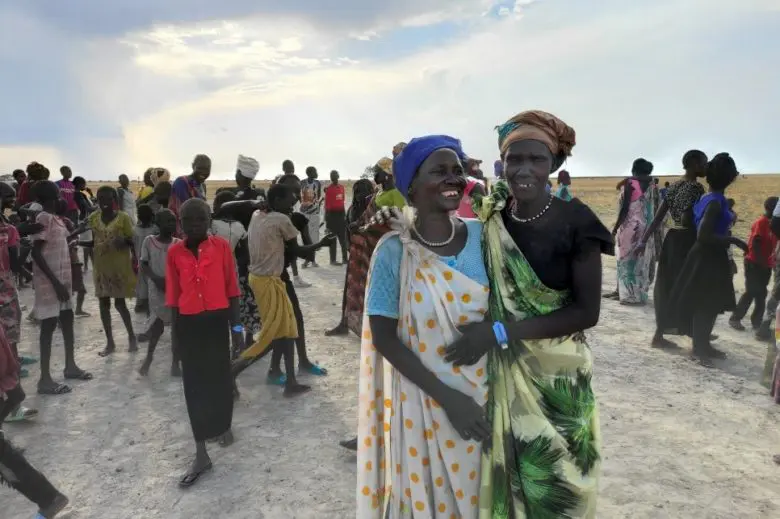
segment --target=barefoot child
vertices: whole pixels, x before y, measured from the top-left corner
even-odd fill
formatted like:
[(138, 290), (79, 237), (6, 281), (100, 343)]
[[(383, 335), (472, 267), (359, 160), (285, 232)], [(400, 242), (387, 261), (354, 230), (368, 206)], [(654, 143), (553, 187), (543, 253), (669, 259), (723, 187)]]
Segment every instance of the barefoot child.
[[(140, 267), (141, 271), (148, 281), (149, 309), (152, 322), (147, 334), (149, 338), (147, 356), (139, 371), (142, 376), (147, 375), (152, 362), (155, 349), (165, 327), (171, 325), (171, 309), (165, 306), (165, 274), (167, 254), (170, 247), (181, 240), (173, 237), (176, 230), (176, 222), (175, 217), (169, 209), (163, 209), (156, 216), (156, 222), (159, 234), (146, 237), (140, 249)], [(171, 374), (176, 377), (181, 375), (176, 348), (172, 347), (174, 352), (171, 369)], [(142, 215), (141, 208), (149, 206), (143, 205), (139, 209), (139, 220)]]
[(166, 263), (166, 305), (172, 308), (173, 340), (181, 360), (185, 400), (196, 446), (196, 456), (191, 468), (180, 481), (180, 486), (189, 487), (196, 483), (200, 476), (213, 467), (206, 449), (206, 441), (216, 439), (223, 448), (233, 443), (232, 426), (234, 380), (231, 371), (230, 349), (232, 341), (240, 350), (243, 337), (239, 311), (239, 291), (234, 260), (229, 245), (224, 239), (209, 235), (210, 208), (203, 199), (193, 198), (183, 203), (180, 208), (180, 227), (187, 238), (169, 247)]
[[(76, 294), (76, 304), (75, 317), (87, 317), (90, 315), (83, 310), (83, 304), (85, 299), (86, 291), (83, 279), (83, 265), (80, 261), (78, 255), (78, 238), (71, 234), (68, 239), (68, 244), (71, 264), (72, 290), (73, 294)], [(57, 203), (58, 208), (57, 215), (63, 222), (66, 226), (69, 233), (76, 231), (76, 226), (69, 216), (67, 203), (64, 199), (60, 198)]]
[[(144, 204), (137, 208), (138, 221), (133, 230), (133, 248), (136, 260), (140, 263), (141, 249), (143, 243), (147, 237), (158, 233), (158, 229), (154, 223), (155, 216), (152, 207)], [(135, 313), (146, 313), (149, 311), (147, 278), (139, 267), (135, 292), (136, 298)]]
[(130, 353), (138, 350), (130, 313), (125, 300), (133, 297), (136, 281), (136, 277), (133, 271), (130, 249), (133, 245), (133, 224), (127, 213), (118, 210), (119, 202), (116, 190), (109, 186), (101, 186), (96, 193), (99, 209), (90, 216), (89, 224), (94, 236), (94, 255), (93, 276), (96, 294), (99, 300), (100, 315), (107, 339), (106, 348), (98, 354), (104, 357), (114, 353), (116, 348), (113, 335), (110, 311), (112, 297), (116, 309), (120, 315), (128, 333)]
[(71, 388), (66, 385), (54, 382), (50, 373), (50, 364), (52, 340), (54, 332), (59, 323), (63, 336), (66, 360), (64, 375), (66, 379), (91, 380), (93, 375), (82, 370), (76, 365), (74, 351), (74, 335), (73, 322), (74, 318), (71, 299), (72, 285), (70, 252), (68, 246), (68, 231), (64, 221), (55, 215), (59, 193), (56, 185), (49, 181), (41, 181), (34, 186), (34, 194), (44, 210), (36, 216), (36, 222), (42, 226), (42, 230), (33, 237), (33, 248), (34, 274), (33, 281), (35, 300), (34, 306), (37, 319), (40, 320), (40, 363), (41, 373), (37, 388), (40, 394), (58, 395), (71, 392)]

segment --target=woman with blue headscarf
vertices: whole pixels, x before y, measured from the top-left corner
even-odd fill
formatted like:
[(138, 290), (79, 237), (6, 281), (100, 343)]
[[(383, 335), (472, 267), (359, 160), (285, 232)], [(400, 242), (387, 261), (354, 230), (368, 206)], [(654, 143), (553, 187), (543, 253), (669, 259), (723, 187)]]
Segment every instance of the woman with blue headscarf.
[(412, 139), (395, 159), (393, 168), (397, 187), (417, 213), (409, 222), (403, 219), (379, 241), (371, 261), (366, 293), (361, 350), (357, 517), (361, 519), (457, 517), (475, 519), (479, 516), (481, 442), (491, 434), (483, 406), (487, 397), (486, 359), (460, 368), (444, 360), (445, 347), (458, 337), (457, 327), (484, 320), (488, 305), (488, 280), (482, 256), (481, 236), (482, 224), (475, 220), (465, 221), (450, 215), (457, 209), (466, 186), (460, 142), (452, 137), (437, 135)]

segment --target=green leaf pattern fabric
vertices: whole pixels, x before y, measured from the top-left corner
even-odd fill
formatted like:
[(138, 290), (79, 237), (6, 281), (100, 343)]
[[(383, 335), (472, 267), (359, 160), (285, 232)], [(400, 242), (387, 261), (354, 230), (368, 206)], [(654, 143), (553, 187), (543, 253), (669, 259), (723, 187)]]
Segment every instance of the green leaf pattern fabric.
[[(481, 478), (479, 519), (583, 519), (596, 517), (596, 504), (600, 466), (600, 430), (597, 404), (591, 384), (592, 357), (583, 333), (571, 336), (542, 340), (511, 340), (507, 350), (492, 350), (488, 355), (488, 416), (493, 428), (491, 440), (483, 448)], [(505, 228), (500, 212), (507, 204), (509, 189), (505, 181), (499, 181), (490, 196), (474, 196), (473, 209), (483, 224), (483, 252), (490, 280), (490, 313), (494, 320), (508, 322), (550, 313), (566, 305), (570, 297), (569, 292), (550, 289), (542, 283)]]

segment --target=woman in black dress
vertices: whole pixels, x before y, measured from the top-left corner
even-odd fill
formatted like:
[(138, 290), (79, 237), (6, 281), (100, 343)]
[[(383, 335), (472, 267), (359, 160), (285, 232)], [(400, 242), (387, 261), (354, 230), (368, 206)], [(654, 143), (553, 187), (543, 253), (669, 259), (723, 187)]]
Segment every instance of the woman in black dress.
[(656, 318), (656, 329), (651, 345), (655, 348), (673, 349), (678, 347), (675, 343), (664, 338), (664, 333), (671, 333), (675, 331), (667, 320), (670, 295), (689, 252), (696, 240), (696, 229), (693, 219), (693, 207), (704, 194), (704, 187), (696, 180), (705, 176), (708, 158), (701, 150), (690, 150), (684, 154), (682, 161), (685, 172), (683, 177), (668, 188), (666, 196), (662, 201), (651, 224), (646, 230), (638, 245), (636, 250), (644, 250), (649, 240), (663, 223), (668, 213), (671, 217), (671, 225), (663, 241), (657, 272), (653, 296)]
[(730, 262), (727, 251), (729, 246), (734, 245), (746, 251), (748, 245), (743, 241), (730, 235), (729, 230), (734, 219), (724, 194), (739, 174), (734, 161), (727, 153), (719, 153), (707, 164), (706, 175), (709, 191), (693, 206), (693, 220), (697, 233), (696, 240), (688, 254), (679, 276), (673, 288), (666, 308), (668, 323), (693, 339), (693, 356), (707, 366), (713, 358), (724, 358), (725, 354), (711, 346), (710, 339), (716, 318), (721, 313), (734, 310), (736, 304)]

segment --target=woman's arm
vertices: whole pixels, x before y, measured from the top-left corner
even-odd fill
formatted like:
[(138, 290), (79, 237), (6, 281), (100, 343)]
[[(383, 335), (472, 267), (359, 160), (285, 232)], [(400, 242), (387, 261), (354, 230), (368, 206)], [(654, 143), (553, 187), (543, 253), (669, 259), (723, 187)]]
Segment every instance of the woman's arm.
[(594, 326), (598, 323), (600, 313), (602, 278), (602, 264), (599, 244), (594, 241), (574, 256), (572, 267), (572, 287), (571, 292), (572, 300), (570, 304), (549, 314), (530, 318), (520, 321), (504, 323), (509, 339), (540, 339), (561, 337), (583, 331)]
[(613, 229), (612, 234), (615, 235), (627, 216), (631, 198), (632, 190), (632, 184), (630, 181), (626, 181), (623, 185), (623, 192), (621, 198), (621, 205), (619, 211), (618, 218)]
[(657, 230), (663, 222), (669, 210), (669, 205), (664, 197), (649, 227), (647, 227), (640, 240), (640, 244), (646, 244), (649, 239)]

